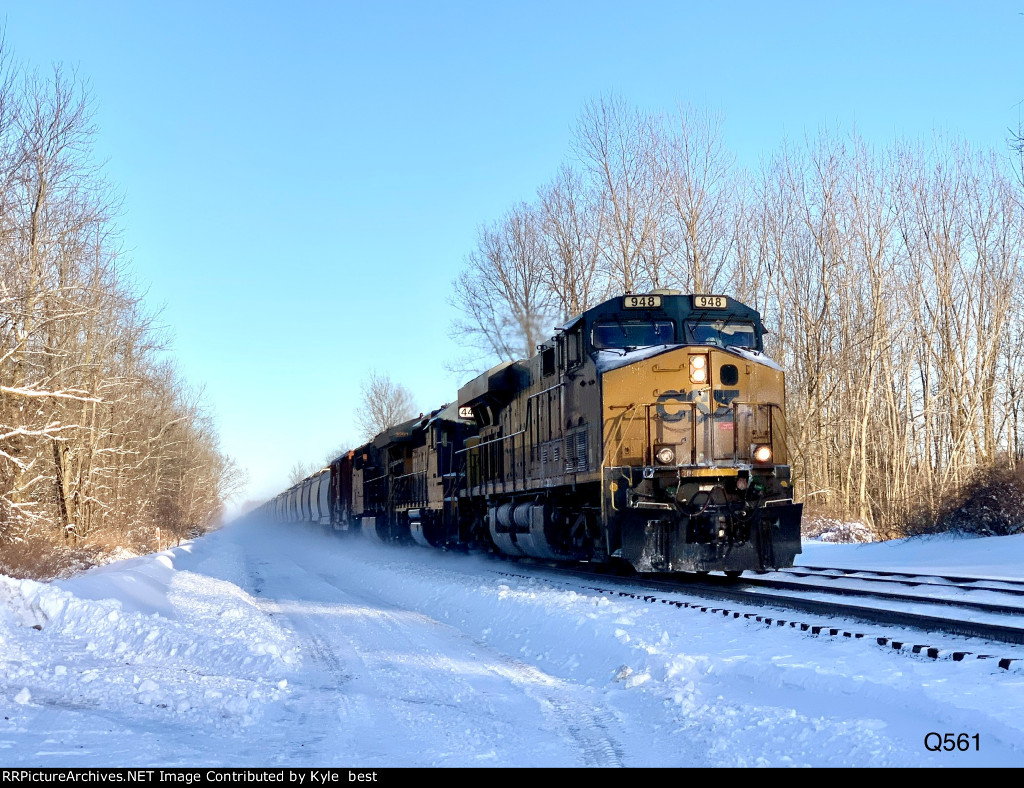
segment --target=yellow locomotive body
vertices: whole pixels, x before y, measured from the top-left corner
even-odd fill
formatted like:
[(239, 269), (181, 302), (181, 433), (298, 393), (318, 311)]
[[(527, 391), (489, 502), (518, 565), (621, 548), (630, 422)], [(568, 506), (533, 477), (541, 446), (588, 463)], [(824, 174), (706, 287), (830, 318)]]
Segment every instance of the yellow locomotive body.
[(469, 443), (463, 513), (473, 512), (499, 551), (514, 556), (604, 562), (620, 558), (642, 572), (763, 570), (791, 565), (800, 548), (801, 505), (792, 500), (785, 432), (784, 374), (762, 351), (762, 328), (758, 312), (728, 297), (660, 293), (610, 299), (569, 322), (529, 360), (499, 365), (460, 389), (458, 405), (471, 409), (480, 431)]

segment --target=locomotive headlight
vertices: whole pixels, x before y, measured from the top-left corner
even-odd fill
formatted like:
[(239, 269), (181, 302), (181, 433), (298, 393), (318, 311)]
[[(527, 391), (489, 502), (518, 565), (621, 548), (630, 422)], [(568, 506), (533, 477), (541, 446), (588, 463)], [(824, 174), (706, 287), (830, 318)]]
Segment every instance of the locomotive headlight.
[(656, 459), (660, 464), (667, 465), (674, 463), (675, 459), (675, 451), (670, 447), (663, 447), (656, 452)]
[(757, 445), (753, 450), (752, 455), (755, 462), (762, 463), (767, 463), (771, 461), (772, 457), (772, 448), (768, 445)]
[(691, 355), (689, 359), (689, 374), (691, 383), (705, 383), (708, 379), (708, 359), (707, 355)]

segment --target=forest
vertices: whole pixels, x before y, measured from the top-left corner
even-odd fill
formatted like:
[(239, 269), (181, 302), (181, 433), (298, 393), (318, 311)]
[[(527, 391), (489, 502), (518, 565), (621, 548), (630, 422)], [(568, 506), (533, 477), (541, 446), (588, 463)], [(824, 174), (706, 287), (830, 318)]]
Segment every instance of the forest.
[(76, 74), (58, 66), (46, 74), (24, 71), (0, 46), (0, 573), (46, 577), (90, 562), (96, 554), (124, 549), (146, 553), (206, 531), (219, 521), (224, 500), (242, 481), (236, 465), (220, 451), (215, 424), (200, 394), (183, 380), (167, 350), (168, 339), (157, 315), (148, 311), (131, 277), (130, 266), (120, 242), (118, 195), (94, 155), (94, 113), (87, 85)]

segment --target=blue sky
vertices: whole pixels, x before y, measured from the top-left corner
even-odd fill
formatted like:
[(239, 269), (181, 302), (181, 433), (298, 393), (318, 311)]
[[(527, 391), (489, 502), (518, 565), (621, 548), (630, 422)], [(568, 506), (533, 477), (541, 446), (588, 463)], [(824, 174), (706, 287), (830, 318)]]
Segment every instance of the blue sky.
[(372, 368), (409, 387), (423, 411), (453, 400), (461, 382), (442, 367), (460, 351), (449, 337), (451, 285), (482, 224), (493, 222), (517, 201), (530, 200), (567, 157), (574, 122), (586, 101), (614, 91), (642, 109), (670, 111), (682, 101), (722, 112), (727, 146), (750, 168), (787, 138), (798, 139), (823, 127), (853, 128), (877, 144), (946, 132), (999, 151), (1024, 111), (1024, 2), (699, 3), (673, 2), (360, 3), (342, 2), (10, 2), (1, 13), (9, 48), (22, 65), (44, 69), (62, 62), (88, 81), (96, 104), (96, 152), (124, 199), (122, 225), (133, 277), (173, 336), (173, 352), (187, 381), (202, 388), (219, 424), (223, 449), (250, 473), (247, 497), (264, 499), (283, 489), (295, 461), (318, 461), (339, 444), (355, 442), (359, 384)]

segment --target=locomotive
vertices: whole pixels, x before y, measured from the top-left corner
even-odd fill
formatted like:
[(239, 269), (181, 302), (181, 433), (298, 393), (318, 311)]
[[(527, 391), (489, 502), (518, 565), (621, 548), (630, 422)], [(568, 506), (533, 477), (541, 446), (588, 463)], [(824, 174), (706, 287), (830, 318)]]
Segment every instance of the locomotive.
[(659, 291), (613, 297), (566, 322), (530, 359), (501, 363), (460, 387), (456, 401), (387, 430), (262, 505), (263, 512), (282, 522), (313, 522), (387, 542), (413, 542), (435, 548), (489, 550), (509, 557), (627, 566), (640, 573), (723, 572), (730, 576), (791, 566), (800, 549), (801, 504), (794, 501), (786, 440), (784, 371), (763, 352), (763, 326), (758, 312), (728, 296)]

